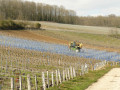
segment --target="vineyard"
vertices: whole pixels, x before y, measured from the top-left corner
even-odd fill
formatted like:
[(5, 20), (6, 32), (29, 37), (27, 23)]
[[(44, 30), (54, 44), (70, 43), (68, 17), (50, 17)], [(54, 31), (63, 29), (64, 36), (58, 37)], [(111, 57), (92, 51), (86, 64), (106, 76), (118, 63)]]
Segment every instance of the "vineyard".
[(17, 38), (5, 36), (3, 36), (1, 34), (0, 39), (0, 45), (4, 46), (9, 47), (9, 46), (15, 48), (19, 48), (23, 49), (32, 50), (44, 52), (48, 52), (53, 53), (62, 54), (70, 56), (75, 56), (79, 57), (88, 58), (100, 60), (115, 61), (120, 61), (120, 54), (114, 52), (100, 51), (92, 49), (88, 49), (84, 48), (83, 49), (80, 53), (75, 53), (74, 51), (70, 51), (68, 47), (69, 46), (64, 45), (52, 44), (50, 43), (40, 42), (29, 40), (28, 40)]
[(70, 0), (55, 0), (51, 2), (53, 0), (0, 0), (0, 90), (120, 90), (120, 28), (120, 6), (119, 4), (120, 0), (111, 0), (109, 3), (102, 0), (98, 2), (97, 0), (76, 0), (78, 1)]
[(81, 52), (79, 53), (74, 52), (69, 50), (68, 46), (55, 44), (44, 42), (39, 42), (31, 40), (24, 39), (13, 37), (8, 36), (0, 35), (0, 62), (1, 69), (0, 70), (0, 88), (3, 90), (10, 90), (8, 89), (15, 90), (42, 90), (46, 90), (46, 88), (48, 88), (52, 86), (57, 85), (63, 82), (74, 78), (75, 77), (83, 75), (89, 72), (89, 70), (94, 71), (92, 70), (97, 70), (107, 65), (118, 65), (120, 60), (120, 54), (114, 52), (100, 51), (92, 49), (83, 48)]

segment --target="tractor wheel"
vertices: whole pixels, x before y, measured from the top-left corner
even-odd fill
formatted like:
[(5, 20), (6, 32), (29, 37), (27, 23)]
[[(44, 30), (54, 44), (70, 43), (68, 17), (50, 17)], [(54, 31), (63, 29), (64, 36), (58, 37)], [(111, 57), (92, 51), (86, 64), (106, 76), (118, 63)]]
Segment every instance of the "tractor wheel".
[(76, 49), (76, 52), (80, 52), (80, 50), (78, 49)]

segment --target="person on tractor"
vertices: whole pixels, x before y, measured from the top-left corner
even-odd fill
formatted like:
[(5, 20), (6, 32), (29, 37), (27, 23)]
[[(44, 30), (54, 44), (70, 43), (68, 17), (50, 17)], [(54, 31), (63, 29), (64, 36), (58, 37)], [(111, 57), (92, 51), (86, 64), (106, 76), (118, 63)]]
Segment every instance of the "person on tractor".
[(69, 43), (69, 48), (72, 49), (70, 48), (75, 48), (76, 44), (75, 40), (74, 42)]

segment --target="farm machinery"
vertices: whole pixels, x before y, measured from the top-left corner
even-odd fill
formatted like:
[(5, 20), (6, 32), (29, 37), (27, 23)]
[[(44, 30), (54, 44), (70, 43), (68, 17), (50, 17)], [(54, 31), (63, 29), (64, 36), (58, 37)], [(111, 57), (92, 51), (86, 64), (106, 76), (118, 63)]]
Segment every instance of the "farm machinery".
[(69, 45), (70, 50), (77, 51), (75, 52), (80, 52), (80, 51), (82, 48), (83, 44), (81, 43), (80, 43), (73, 41), (74, 42), (70, 42)]

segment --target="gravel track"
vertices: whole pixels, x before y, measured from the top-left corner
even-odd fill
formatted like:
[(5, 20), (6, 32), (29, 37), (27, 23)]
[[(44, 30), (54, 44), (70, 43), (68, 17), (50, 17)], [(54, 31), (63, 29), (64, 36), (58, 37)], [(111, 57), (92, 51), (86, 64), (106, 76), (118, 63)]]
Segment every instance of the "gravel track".
[(114, 68), (106, 74), (95, 83), (94, 83), (85, 90), (120, 90), (120, 68)]

